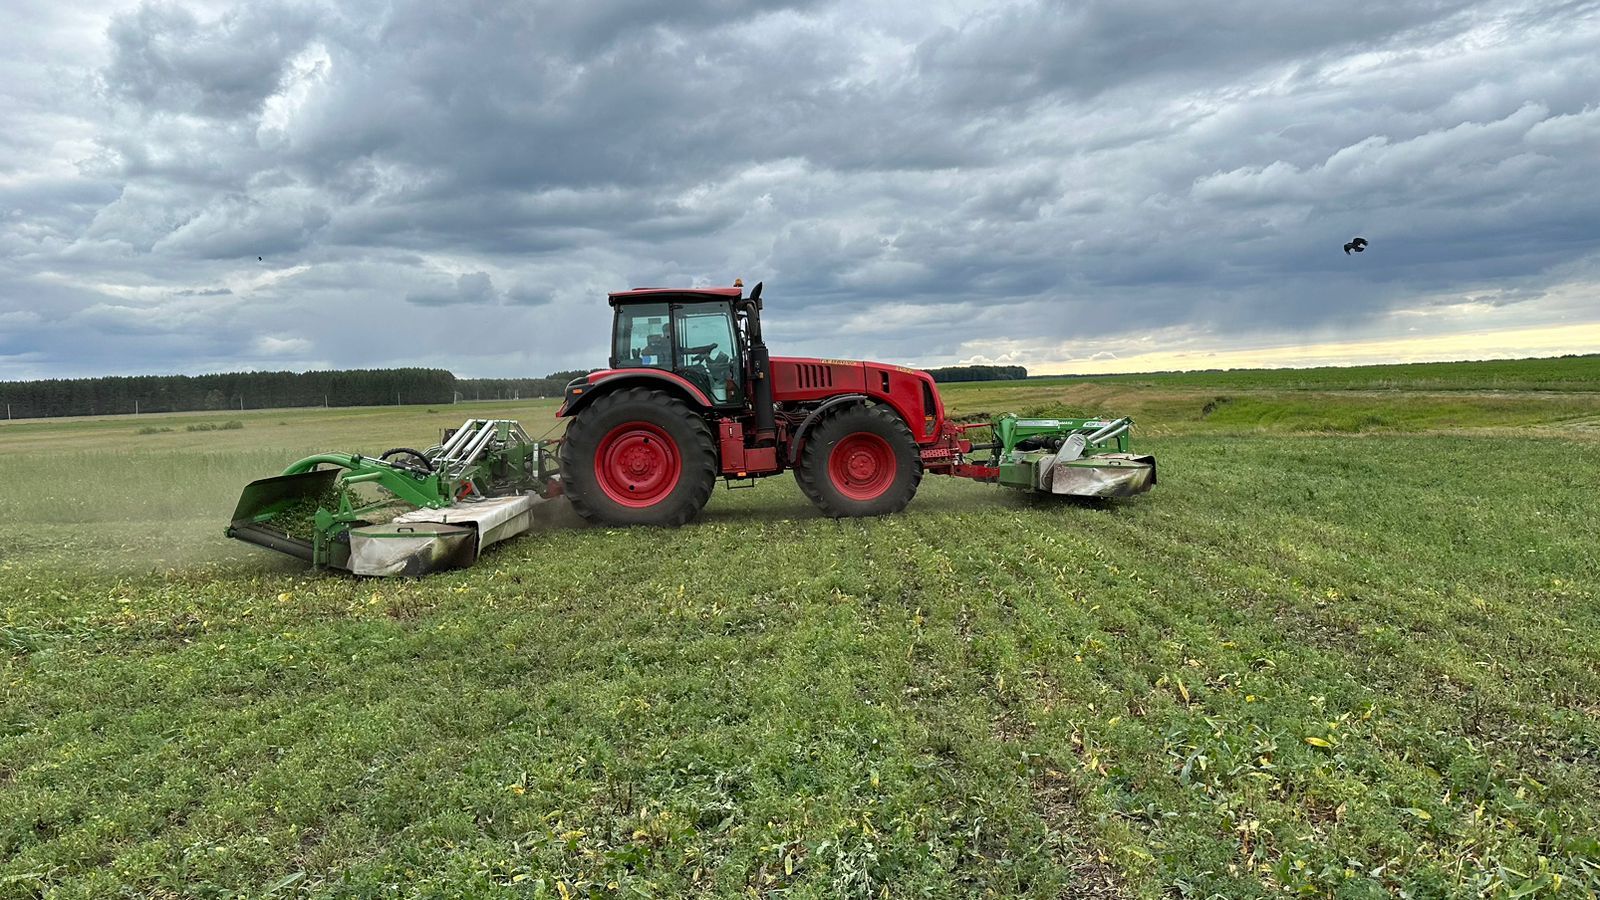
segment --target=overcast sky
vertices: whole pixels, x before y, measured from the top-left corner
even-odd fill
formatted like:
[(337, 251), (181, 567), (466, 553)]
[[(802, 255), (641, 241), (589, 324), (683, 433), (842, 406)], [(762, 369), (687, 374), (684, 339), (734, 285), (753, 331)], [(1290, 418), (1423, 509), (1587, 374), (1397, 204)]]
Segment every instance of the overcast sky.
[[(468, 376), (534, 375), (604, 362), (610, 289), (766, 281), (768, 339), (777, 353), (864, 357), (920, 365), (1008, 361), (1040, 372), (1525, 355), (1600, 350), (1600, 3), (1396, 1), (1381, 4), (1254, 2), (797, 2), (594, 0), (518, 4), (409, 2), (140, 4), (11, 0), (0, 54), (0, 378), (437, 364)], [(1357, 233), (1372, 241), (1368, 253), (1347, 257), (1340, 246)]]

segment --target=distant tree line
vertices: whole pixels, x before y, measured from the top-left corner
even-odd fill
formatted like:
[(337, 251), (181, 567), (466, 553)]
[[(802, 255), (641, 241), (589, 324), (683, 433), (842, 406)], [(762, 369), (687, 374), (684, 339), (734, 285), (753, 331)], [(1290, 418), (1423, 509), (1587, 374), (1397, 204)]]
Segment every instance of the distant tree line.
[[(558, 371), (541, 378), (459, 378), (444, 369), (406, 368), (361, 370), (246, 372), (205, 375), (121, 376), (0, 382), (0, 413), (15, 418), (322, 406), (339, 407), (409, 404), (446, 404), (457, 400), (503, 400), (561, 396), (568, 381), (587, 374), (588, 370)], [(929, 369), (938, 382), (1026, 379), (1024, 367), (975, 365)]]
[(574, 379), (588, 374), (591, 369), (554, 372), (542, 378), (498, 378), (457, 379), (456, 388), (465, 400), (516, 399), (526, 399), (561, 396), (567, 383)]
[(1027, 370), (1020, 366), (969, 365), (927, 369), (937, 382), (943, 383), (1024, 379), (1028, 377)]
[(455, 375), (444, 369), (405, 368), (399, 369), (292, 372), (252, 372), (205, 375), (125, 376), (9, 382), (0, 382), (0, 411), (14, 418), (319, 406), (337, 407), (450, 402), (459, 388)]

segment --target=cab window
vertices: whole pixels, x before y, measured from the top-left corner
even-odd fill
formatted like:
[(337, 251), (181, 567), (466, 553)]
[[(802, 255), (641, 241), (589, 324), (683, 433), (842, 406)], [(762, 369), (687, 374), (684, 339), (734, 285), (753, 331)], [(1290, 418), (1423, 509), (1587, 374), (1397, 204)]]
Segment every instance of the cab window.
[(671, 341), (669, 334), (670, 309), (667, 303), (619, 305), (614, 340), (614, 367), (648, 367), (672, 369)]
[(678, 304), (673, 307), (679, 373), (701, 387), (719, 405), (739, 400), (741, 392), (741, 376), (730, 308), (727, 303), (710, 302)]

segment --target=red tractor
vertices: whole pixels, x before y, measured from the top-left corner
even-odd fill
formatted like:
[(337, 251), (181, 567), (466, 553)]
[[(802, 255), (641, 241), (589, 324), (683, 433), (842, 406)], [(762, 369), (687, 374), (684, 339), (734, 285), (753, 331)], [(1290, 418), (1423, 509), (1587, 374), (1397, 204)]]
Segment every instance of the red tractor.
[[(761, 332), (761, 284), (745, 296), (737, 284), (732, 288), (632, 290), (609, 295), (615, 312), (610, 367), (570, 382), (558, 416), (572, 419), (556, 453), (513, 420), (469, 419), (427, 450), (396, 447), (374, 458), (360, 453), (318, 453), (246, 486), (225, 533), (232, 537), (328, 567), (366, 575), (415, 575), (473, 564), (485, 548), (529, 530), (536, 507), (561, 493), (584, 518), (615, 525), (681, 525), (705, 506), (717, 480), (753, 479), (793, 470), (801, 490), (828, 516), (870, 516), (901, 511), (913, 497), (925, 472), (952, 475), (1048, 494), (1106, 497), (1139, 493), (1155, 483), (1155, 460), (1129, 452), (1131, 419), (1022, 419), (1010, 414), (974, 425), (950, 422), (931, 375), (904, 367), (860, 361), (770, 357)], [(965, 436), (972, 428), (990, 431), (987, 442), (975, 444)]]
[[(755, 479), (792, 470), (801, 489), (827, 516), (876, 516), (900, 511), (913, 499), (924, 473), (955, 475), (1058, 493), (1117, 495), (1146, 490), (1154, 481), (1154, 460), (1127, 454), (1129, 420), (1023, 420), (1008, 416), (995, 423), (960, 425), (949, 421), (933, 378), (926, 372), (875, 362), (770, 356), (761, 332), (761, 283), (746, 296), (738, 284), (731, 288), (637, 289), (609, 294), (614, 313), (610, 367), (569, 383), (558, 416), (572, 419), (559, 448), (563, 491), (584, 518), (615, 525), (680, 525), (695, 516), (707, 502), (717, 480)], [(1076, 434), (1076, 452), (1059, 463), (1079, 469), (1058, 486), (1042, 483), (1053, 466), (1037, 465), (1045, 455), (1054, 463)], [(976, 427), (994, 430), (994, 440), (976, 448), (963, 434)], [(994, 451), (989, 461), (971, 464), (965, 457), (976, 450)], [(1082, 457), (1083, 451), (1110, 445), (1123, 452)]]

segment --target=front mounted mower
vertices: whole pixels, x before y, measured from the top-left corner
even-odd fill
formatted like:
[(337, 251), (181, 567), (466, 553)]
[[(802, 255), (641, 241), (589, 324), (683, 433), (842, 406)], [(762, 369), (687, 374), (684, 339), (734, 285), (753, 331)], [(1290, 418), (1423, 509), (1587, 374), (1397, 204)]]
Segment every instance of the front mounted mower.
[[(897, 513), (912, 499), (925, 473), (962, 477), (1053, 496), (1122, 497), (1144, 492), (1156, 483), (1155, 458), (1131, 453), (1131, 419), (1025, 419), (1008, 414), (990, 422), (957, 424), (948, 418), (933, 377), (919, 370), (865, 361), (771, 356), (761, 335), (761, 284), (745, 295), (738, 282), (732, 288), (642, 289), (610, 294), (614, 317), (610, 366), (570, 382), (557, 416), (569, 421), (563, 439), (534, 442), (514, 420), (471, 420), (427, 452), (398, 448), (375, 458), (351, 454), (322, 454), (299, 461), (277, 476), (247, 486), (227, 534), (325, 566), (366, 574), (414, 574), (471, 563), (486, 546), (528, 529), (534, 506), (561, 493), (586, 520), (608, 525), (682, 525), (700, 512), (719, 478), (731, 486), (792, 470), (803, 493), (829, 517), (857, 517)], [(991, 440), (975, 444), (967, 434), (986, 429)]]

